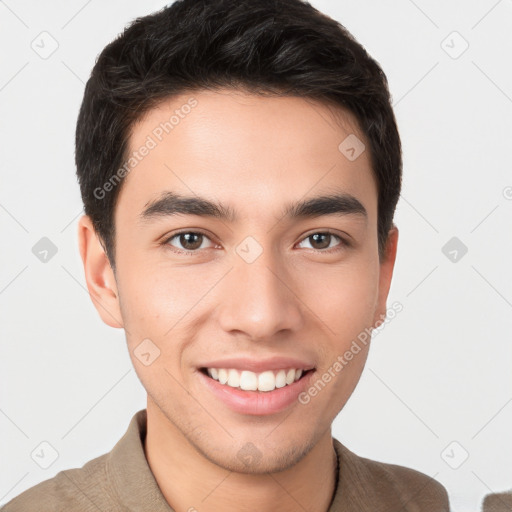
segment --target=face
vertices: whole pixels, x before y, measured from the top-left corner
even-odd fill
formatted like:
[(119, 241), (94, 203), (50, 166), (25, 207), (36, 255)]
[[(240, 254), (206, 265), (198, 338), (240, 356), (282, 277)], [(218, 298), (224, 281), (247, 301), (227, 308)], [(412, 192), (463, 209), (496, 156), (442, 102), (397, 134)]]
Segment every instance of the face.
[[(169, 430), (184, 438), (207, 459), (226, 469), (242, 472), (278, 471), (294, 465), (330, 432), (331, 424), (354, 390), (364, 366), (369, 344), (362, 345), (349, 361), (344, 356), (358, 336), (384, 316), (396, 246), (396, 230), (392, 233), (388, 258), (379, 262), (377, 232), (377, 189), (367, 150), (350, 159), (338, 147), (351, 134), (368, 145), (353, 116), (310, 100), (288, 97), (265, 98), (238, 91), (198, 91), (167, 100), (136, 124), (130, 136), (130, 151), (152, 146), (125, 178), (115, 211), (116, 275), (106, 273), (105, 289), (95, 302), (106, 323), (125, 327), (130, 356), (150, 402), (168, 424)], [(245, 455), (253, 456), (259, 464), (249, 467)], [(174, 115), (172, 128), (164, 124)]]

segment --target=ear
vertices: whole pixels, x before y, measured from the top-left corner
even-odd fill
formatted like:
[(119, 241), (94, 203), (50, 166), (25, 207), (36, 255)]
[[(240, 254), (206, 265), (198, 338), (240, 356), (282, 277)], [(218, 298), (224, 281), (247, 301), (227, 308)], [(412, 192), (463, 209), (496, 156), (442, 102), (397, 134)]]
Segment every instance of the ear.
[(396, 257), (399, 233), (397, 227), (393, 226), (388, 233), (388, 237), (382, 261), (380, 262), (379, 283), (379, 291), (377, 305), (374, 318), (373, 325), (378, 322), (377, 328), (386, 317), (387, 305), (386, 303), (391, 283)]
[(78, 225), (78, 237), (79, 249), (84, 268), (87, 287), (91, 298), (103, 322), (112, 327), (119, 328), (123, 327), (122, 317), (119, 302), (119, 298), (115, 276), (107, 256), (96, 232), (89, 216), (85, 215), (80, 218)]

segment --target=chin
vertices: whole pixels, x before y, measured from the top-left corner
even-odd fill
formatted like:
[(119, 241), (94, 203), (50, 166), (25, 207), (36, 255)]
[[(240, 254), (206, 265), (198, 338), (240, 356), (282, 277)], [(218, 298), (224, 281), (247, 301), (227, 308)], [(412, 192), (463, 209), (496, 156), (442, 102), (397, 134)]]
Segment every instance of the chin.
[(319, 436), (310, 436), (306, 439), (288, 435), (284, 431), (281, 436), (275, 436), (273, 440), (266, 434), (256, 439), (248, 435), (234, 439), (224, 440), (220, 444), (218, 439), (189, 439), (189, 441), (202, 456), (214, 464), (228, 471), (245, 474), (266, 474), (284, 471), (296, 465), (311, 451), (318, 441)]
[(214, 464), (228, 471), (244, 474), (262, 475), (270, 473), (275, 473), (287, 470), (299, 463), (310, 451), (313, 445), (299, 446), (295, 444), (277, 449), (260, 447), (248, 441), (237, 450), (220, 452), (205, 450), (196, 447), (204, 457)]

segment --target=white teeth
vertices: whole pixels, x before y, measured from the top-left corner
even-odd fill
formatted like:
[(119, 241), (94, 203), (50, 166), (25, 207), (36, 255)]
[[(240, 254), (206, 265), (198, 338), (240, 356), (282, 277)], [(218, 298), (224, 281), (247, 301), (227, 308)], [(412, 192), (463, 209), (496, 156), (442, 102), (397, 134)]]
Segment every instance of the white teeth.
[(275, 382), (276, 388), (281, 388), (285, 386), (286, 384), (286, 374), (285, 370), (279, 370), (276, 375)]
[(258, 386), (258, 381), (257, 376), (254, 372), (248, 371), (242, 371), (240, 375), (240, 388), (243, 390), (257, 390)]
[(226, 384), (228, 380), (228, 373), (226, 369), (219, 369), (218, 372), (218, 379), (221, 384)]
[(289, 385), (300, 379), (303, 374), (303, 369), (282, 369), (275, 372), (270, 370), (262, 372), (258, 374), (251, 371), (241, 371), (234, 369), (226, 369), (208, 368), (207, 372), (210, 377), (218, 381), (222, 384), (248, 391), (259, 391), (266, 392)]
[(234, 369), (230, 369), (229, 371), (228, 369), (228, 378), (227, 383), (229, 386), (237, 388), (240, 384), (240, 375), (238, 371)]
[(275, 389), (275, 374), (271, 371), (266, 371), (259, 374), (258, 379), (258, 391), (270, 391)]

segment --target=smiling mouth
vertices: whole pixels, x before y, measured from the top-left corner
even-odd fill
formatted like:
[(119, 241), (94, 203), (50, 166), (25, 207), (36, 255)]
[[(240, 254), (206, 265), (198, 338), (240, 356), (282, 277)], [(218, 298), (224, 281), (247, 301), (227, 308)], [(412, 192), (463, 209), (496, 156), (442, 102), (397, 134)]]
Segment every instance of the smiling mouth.
[(302, 379), (315, 369), (286, 368), (275, 370), (269, 370), (261, 372), (254, 372), (250, 371), (225, 368), (204, 368), (200, 368), (201, 373), (223, 385), (245, 391), (270, 392), (285, 387), (289, 386)]

